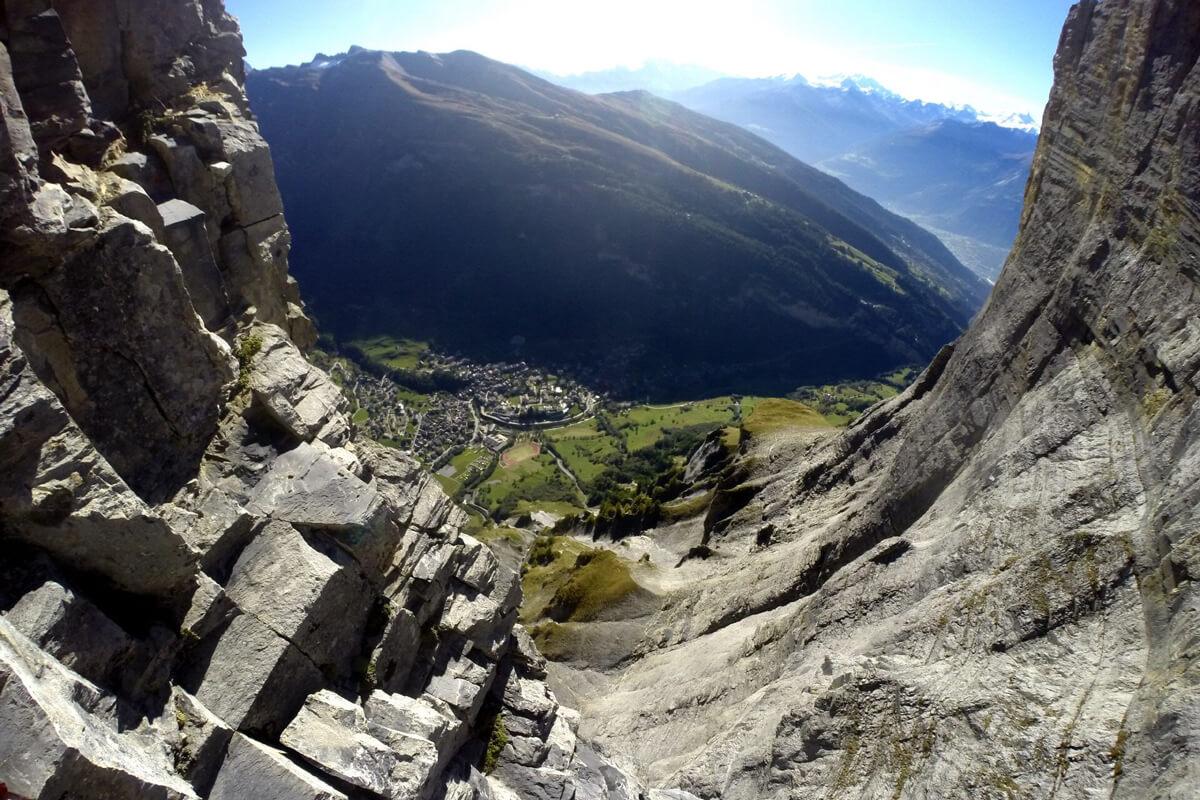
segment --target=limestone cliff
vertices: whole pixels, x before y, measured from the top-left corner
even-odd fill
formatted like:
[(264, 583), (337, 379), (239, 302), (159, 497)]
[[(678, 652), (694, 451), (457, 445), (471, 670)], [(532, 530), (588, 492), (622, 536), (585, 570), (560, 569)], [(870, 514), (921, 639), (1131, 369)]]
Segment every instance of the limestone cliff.
[(640, 786), (576, 740), (577, 715), (559, 706), (543, 681), (545, 665), (515, 623), (520, 584), (481, 544), (459, 532), (462, 517), (426, 472), (395, 451), (353, 441), (341, 390), (303, 356), (315, 336), (287, 272), (288, 233), (268, 151), (246, 106), (238, 26), (217, 0), (2, 0), (0, 21), (0, 784), (27, 798), (371, 798), (638, 797)]
[(989, 302), (964, 337), (941, 354), (908, 392), (865, 415), (842, 436), (804, 447), (783, 436), (751, 446), (735, 487), (740, 502), (710, 515), (701, 534), (716, 552), (686, 586), (674, 582), (622, 667), (580, 675), (579, 664), (552, 667), (563, 686), (576, 686), (586, 732), (651, 781), (676, 781), (701, 797), (1023, 797), (1191, 797), (1200, 792), (1197, 593), (1200, 491), (1200, 130), (1200, 6), (1189, 0), (1086, 0), (1071, 10), (1055, 61), (1055, 81), (1028, 187), (1019, 238)]

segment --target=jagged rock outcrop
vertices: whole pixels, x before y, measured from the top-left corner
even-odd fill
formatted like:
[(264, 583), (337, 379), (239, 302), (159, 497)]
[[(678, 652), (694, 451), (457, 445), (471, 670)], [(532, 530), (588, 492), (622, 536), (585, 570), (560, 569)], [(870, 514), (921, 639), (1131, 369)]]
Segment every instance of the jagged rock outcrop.
[(1086, 0), (1071, 10), (1055, 61), (1056, 78), (1027, 192), (1020, 236), (989, 302), (963, 338), (942, 353), (909, 391), (870, 412), (839, 437), (798, 448), (781, 439), (754, 445), (750, 499), (709, 532), (715, 555), (692, 586), (674, 586), (628, 665), (602, 676), (552, 664), (559, 684), (572, 686), (583, 713), (583, 732), (652, 783), (675, 782), (705, 798), (820, 797), (1190, 797), (1200, 791), (1195, 590), (1200, 473), (1200, 329), (1197, 322), (1200, 262), (1200, 5), (1182, 0)]
[[(286, 270), (288, 234), (268, 152), (246, 105), (238, 28), (217, 0), (2, 0), (0, 9), (0, 782), (19, 796), (46, 798), (495, 798), (535, 785), (541, 796), (635, 798), (640, 785), (576, 741), (577, 718), (557, 704), (528, 641), (515, 627), (520, 583), (481, 543), (460, 532), (464, 516), (414, 460), (368, 442), (355, 443), (342, 391), (303, 355), (315, 336)], [(487, 734), (509, 724), (509, 746), (492, 748), (493, 778), (481, 774)]]

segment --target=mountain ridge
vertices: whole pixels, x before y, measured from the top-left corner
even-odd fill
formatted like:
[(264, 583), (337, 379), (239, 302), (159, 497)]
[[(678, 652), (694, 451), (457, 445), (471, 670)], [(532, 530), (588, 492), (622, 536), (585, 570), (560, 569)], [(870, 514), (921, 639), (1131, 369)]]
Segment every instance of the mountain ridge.
[[(996, 278), (1014, 237), (1036, 136), (1027, 126), (1003, 127), (969, 107), (954, 107), (908, 100), (868, 82), (865, 88), (849, 77), (832, 86), (775, 79), (725, 79), (671, 95), (694, 109), (743, 126), (763, 136), (798, 158), (813, 163), (894, 210), (936, 231), (963, 262), (989, 281)], [(953, 126), (960, 134), (951, 140), (930, 133), (931, 126)], [(957, 209), (947, 210), (948, 198), (956, 198)], [(991, 178), (1000, 173), (1002, 181)]]
[[(353, 325), (387, 325), (387, 309), (357, 309), (349, 322), (333, 314), (379, 292), (347, 289), (369, 275), (416, 276), (428, 296), (402, 300), (410, 323), (435, 307), (444, 317), (416, 334), (445, 336), (451, 349), (477, 348), (483, 336), (505, 343), (518, 336), (527, 342), (524, 355), (553, 359), (588, 349), (591, 371), (605, 350), (641, 353), (621, 362), (633, 381), (619, 390), (681, 396), (758, 387), (782, 391), (804, 382), (802, 371), (833, 373), (848, 357), (806, 354), (802, 341), (816, 324), (839, 353), (851, 353), (854, 326), (861, 326), (878, 353), (857, 355), (871, 375), (934, 350), (968, 320), (987, 289), (956, 262), (935, 238), (831, 179), (747, 134), (646, 94), (581, 95), (466, 50), (440, 55), (356, 51), (329, 68), (256, 71), (249, 76), (249, 91), (274, 152), (289, 214), (299, 222), (293, 262), (319, 312), (335, 334), (353, 339)], [(762, 342), (793, 340), (790, 354), (771, 353), (780, 363), (778, 379), (761, 380)], [(340, 264), (338, 253), (351, 243), (331, 244), (321, 226), (343, 235), (353, 229), (357, 264)], [(316, 142), (336, 153), (328, 166), (310, 167)], [(651, 378), (666, 360), (675, 365), (674, 385)], [(520, 319), (504, 310), (524, 304), (539, 311)], [(318, 199), (318, 189), (346, 198), (333, 206)], [(904, 309), (910, 301), (929, 311), (922, 321)], [(725, 332), (717, 337), (700, 320), (718, 321)], [(372, 99), (364, 104), (347, 102), (352, 92)], [(513, 355), (501, 345), (481, 356)], [(880, 325), (883, 312), (896, 319)]]

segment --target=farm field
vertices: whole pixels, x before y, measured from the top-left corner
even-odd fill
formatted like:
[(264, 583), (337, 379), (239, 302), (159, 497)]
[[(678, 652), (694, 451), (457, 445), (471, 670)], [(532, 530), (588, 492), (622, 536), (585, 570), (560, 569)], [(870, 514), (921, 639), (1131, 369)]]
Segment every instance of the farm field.
[(546, 437), (576, 477), (583, 483), (588, 483), (595, 479), (605, 468), (607, 461), (619, 453), (619, 444), (618, 439), (599, 429), (596, 419), (590, 419), (567, 427), (546, 431)]
[[(577, 513), (585, 507), (584, 499), (571, 481), (558, 467), (550, 453), (542, 453), (507, 467), (499, 464), (488, 478), (475, 490), (475, 502), (486, 509), (496, 517), (502, 518), (534, 510), (553, 510), (552, 513), (562, 513), (562, 509), (569, 507), (571, 513)], [(523, 503), (520, 513), (517, 509)]]
[(735, 403), (731, 396), (723, 396), (714, 398), (666, 406), (638, 406), (611, 416), (613, 425), (625, 440), (627, 449), (632, 452), (654, 445), (663, 436), (663, 430), (669, 428), (678, 429), (704, 425), (716, 427), (721, 425), (736, 424)]

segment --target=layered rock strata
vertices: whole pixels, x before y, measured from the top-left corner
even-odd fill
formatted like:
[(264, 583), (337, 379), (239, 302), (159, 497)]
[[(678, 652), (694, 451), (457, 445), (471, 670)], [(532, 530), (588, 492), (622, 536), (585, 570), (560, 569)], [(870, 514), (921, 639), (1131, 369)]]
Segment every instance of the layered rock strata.
[[(246, 106), (238, 28), (216, 0), (3, 0), (0, 11), (0, 781), (19, 796), (133, 798), (634, 798), (641, 787), (577, 740), (578, 717), (560, 706), (544, 684), (544, 664), (515, 624), (520, 582), (484, 546), (460, 531), (463, 516), (415, 461), (353, 437), (343, 394), (303, 353), (315, 337), (287, 271), (288, 233), (268, 151)], [(489, 777), (479, 772), (490, 740)]]
[(942, 353), (908, 392), (868, 413), (839, 438), (799, 448), (782, 438), (757, 444), (743, 465), (740, 502), (709, 518), (702, 532), (716, 554), (693, 585), (672, 588), (637, 645), (632, 664), (586, 676), (562, 664), (553, 672), (576, 690), (587, 733), (652, 782), (676, 782), (703, 798), (865, 797), (1184, 798), (1200, 793), (1196, 587), (1200, 496), (1200, 123), (1200, 5), (1182, 0), (1087, 0), (1071, 10), (1055, 60), (1055, 81), (1027, 191), (1020, 236), (989, 302), (965, 336)]

